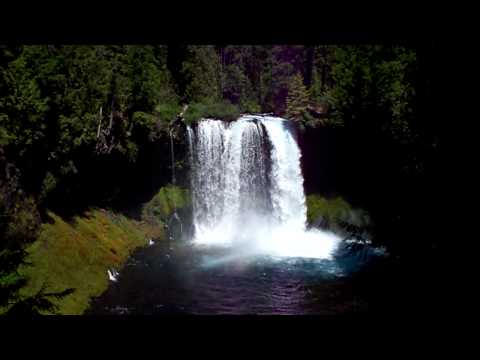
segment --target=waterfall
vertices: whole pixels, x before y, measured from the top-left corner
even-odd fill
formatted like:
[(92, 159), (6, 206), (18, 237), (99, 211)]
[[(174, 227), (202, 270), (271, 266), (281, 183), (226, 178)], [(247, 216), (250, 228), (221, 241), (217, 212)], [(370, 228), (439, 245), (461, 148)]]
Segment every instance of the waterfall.
[(188, 127), (187, 132), (188, 137), (193, 209), (194, 243), (201, 244), (233, 245), (279, 256), (291, 256), (329, 258), (340, 240), (333, 234), (317, 230), (306, 231), (306, 216), (307, 212), (300, 161), (301, 153), (287, 120), (278, 117), (246, 115), (231, 123), (210, 119), (205, 119), (199, 122), (195, 128)]

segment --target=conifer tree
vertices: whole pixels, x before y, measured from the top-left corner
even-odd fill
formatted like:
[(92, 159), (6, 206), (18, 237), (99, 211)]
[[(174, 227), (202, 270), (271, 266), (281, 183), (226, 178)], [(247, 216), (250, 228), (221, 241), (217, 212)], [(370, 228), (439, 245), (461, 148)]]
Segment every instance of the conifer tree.
[(287, 102), (287, 108), (286, 112), (287, 118), (294, 120), (298, 120), (302, 114), (306, 109), (308, 105), (309, 99), (309, 95), (308, 91), (303, 82), (302, 76), (298, 73), (292, 77), (289, 83), (288, 89)]
[(217, 57), (214, 46), (189, 46), (187, 49), (187, 58), (182, 65), (182, 75), (186, 81), (185, 98), (187, 101), (198, 102), (206, 102), (218, 100), (220, 97), (220, 64)]

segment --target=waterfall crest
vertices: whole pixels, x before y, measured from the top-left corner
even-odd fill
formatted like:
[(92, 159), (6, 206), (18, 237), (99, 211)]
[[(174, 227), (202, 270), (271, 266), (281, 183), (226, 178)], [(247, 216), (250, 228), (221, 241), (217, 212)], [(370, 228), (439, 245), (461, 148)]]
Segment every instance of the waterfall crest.
[(198, 244), (234, 245), (273, 255), (324, 258), (329, 258), (340, 240), (333, 234), (317, 230), (306, 231), (306, 216), (307, 212), (300, 161), (301, 153), (287, 120), (278, 117), (246, 115), (231, 123), (209, 119), (201, 120), (195, 128), (188, 127), (187, 131), (189, 147), (193, 209), (194, 237), (193, 241)]

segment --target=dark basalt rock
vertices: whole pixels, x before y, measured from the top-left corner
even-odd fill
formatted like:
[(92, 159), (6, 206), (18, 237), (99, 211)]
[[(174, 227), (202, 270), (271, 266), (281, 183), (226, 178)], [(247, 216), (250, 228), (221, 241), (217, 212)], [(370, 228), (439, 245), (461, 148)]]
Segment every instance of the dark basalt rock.
[(173, 214), (171, 214), (167, 222), (166, 226), (167, 238), (171, 241), (185, 241), (193, 237), (193, 226), (192, 211), (191, 206), (186, 206), (188, 207), (176, 209)]
[(330, 228), (330, 224), (327, 218), (323, 217), (324, 216), (319, 216), (311, 225), (311, 227), (325, 230), (329, 230)]

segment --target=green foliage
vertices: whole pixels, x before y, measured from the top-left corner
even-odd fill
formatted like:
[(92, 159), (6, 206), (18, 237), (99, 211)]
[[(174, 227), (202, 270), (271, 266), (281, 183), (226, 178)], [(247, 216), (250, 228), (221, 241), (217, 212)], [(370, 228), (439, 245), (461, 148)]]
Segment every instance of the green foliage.
[(261, 112), (261, 108), (259, 104), (255, 101), (251, 100), (246, 100), (248, 101), (243, 101), (240, 105), (240, 109), (242, 113), (257, 113)]
[[(83, 158), (94, 152), (98, 141), (98, 131), (112, 127), (109, 141), (113, 142), (112, 149), (124, 155), (127, 160), (135, 159), (139, 143), (148, 138), (148, 132), (156, 130), (147, 116), (135, 117), (136, 112), (151, 115), (158, 104), (178, 102), (177, 96), (173, 90), (172, 80), (166, 65), (167, 51), (165, 46), (52, 46), (23, 46), (14, 56), (4, 56), (5, 62), (0, 65), (0, 77), (6, 81), (0, 85), (0, 143), (8, 146), (14, 161), (25, 164), (31, 182), (37, 182), (36, 188), (41, 188), (45, 175), (39, 168), (44, 168), (52, 174), (57, 174), (56, 181), (61, 184), (63, 169), (75, 169), (79, 158)], [(35, 158), (35, 166), (28, 162)]]
[(300, 115), (301, 115), (301, 124), (307, 127), (314, 128), (319, 126), (324, 125), (323, 119), (320, 119), (316, 118), (313, 116), (307, 111), (302, 111)]
[(223, 97), (234, 104), (239, 104), (243, 112), (275, 112), (282, 115), (285, 111), (287, 91), (291, 77), (297, 73), (305, 73), (305, 46), (245, 46), (230, 46), (220, 47), (218, 54), (220, 61), (220, 84)]
[(27, 278), (17, 270), (20, 265), (29, 266), (25, 259), (25, 248), (35, 240), (39, 231), (40, 218), (35, 201), (23, 193), (18, 184), (18, 170), (10, 164), (2, 162), (4, 160), (0, 155), (0, 163), (2, 167), (0, 173), (0, 313), (14, 314), (26, 314), (31, 315), (36, 314), (42, 309), (53, 309), (50, 297), (59, 297), (63, 294), (38, 292), (29, 296), (22, 296), (18, 291), (26, 284)]
[(155, 113), (162, 122), (166, 123), (170, 123), (174, 121), (177, 117), (178, 116), (182, 109), (180, 105), (176, 103), (164, 103), (157, 105), (155, 108)]
[(156, 106), (153, 115), (147, 114), (143, 115), (149, 117), (148, 126), (150, 127), (144, 127), (150, 141), (158, 140), (163, 138), (167, 135), (170, 130), (170, 126), (177, 118), (181, 111), (181, 106), (176, 103), (164, 103)]
[(303, 82), (303, 77), (299, 74), (294, 75), (289, 84), (288, 90), (287, 103), (287, 107), (286, 112), (287, 118), (294, 120), (298, 120), (301, 116), (306, 110), (309, 100), (309, 96), (308, 91)]
[(28, 242), (33, 241), (36, 237), (40, 221), (35, 202), (32, 198), (28, 198), (20, 203), (15, 204), (13, 211), (9, 214), (12, 219), (8, 224), (4, 236), (10, 239), (18, 239), (24, 242)]
[(234, 105), (227, 101), (219, 102), (195, 103), (190, 105), (184, 115), (186, 123), (191, 123), (199, 120), (203, 118), (207, 118), (220, 119), (228, 121), (232, 121), (237, 119), (240, 115), (240, 111), (239, 107)]
[(241, 67), (235, 64), (231, 64), (226, 66), (223, 73), (223, 94), (226, 98), (235, 103), (239, 103), (241, 99), (248, 99), (249, 96), (250, 86), (249, 80), (243, 71)]
[(45, 198), (52, 190), (54, 190), (57, 184), (57, 181), (55, 177), (52, 173), (48, 172), (45, 177), (43, 181), (42, 187), (41, 194), (40, 193), (41, 198)]
[[(255, 93), (255, 82), (258, 75), (252, 73), (253, 68), (258, 71), (259, 67), (255, 62), (257, 59), (252, 58), (253, 54), (253, 47), (249, 46), (228, 46), (220, 50), (220, 56), (222, 60), (221, 78), (222, 96), (234, 104), (239, 104), (244, 111), (248, 111), (246, 108), (253, 105), (258, 102), (258, 94)], [(254, 109), (259, 112), (260, 109)]]
[(188, 102), (200, 102), (217, 101), (221, 97), (219, 86), (220, 77), (219, 70), (220, 65), (215, 50), (214, 46), (188, 46), (186, 58), (182, 65), (182, 75), (186, 82), (185, 97)]
[(321, 45), (319, 46), (315, 46), (312, 50), (312, 62), (310, 86), (309, 90), (310, 90), (311, 101), (314, 103), (320, 103), (324, 101), (323, 97), (334, 87), (333, 70), (336, 60), (336, 46), (328, 45)]
[[(0, 127), (0, 146), (4, 146), (7, 145), (12, 138), (7, 131), (1, 124)], [(0, 119), (0, 122), (6, 119), (5, 115), (4, 117)]]
[(132, 46), (128, 46), (129, 70), (129, 77), (132, 82), (131, 92), (133, 97), (133, 103), (136, 107), (150, 111), (158, 104), (166, 102), (177, 102), (177, 97), (172, 86), (172, 80), (167, 68), (166, 60), (167, 52), (164, 46), (159, 48), (157, 53), (153, 46), (145, 46), (136, 45)]
[(390, 120), (381, 124), (381, 129), (394, 140), (400, 142), (408, 142), (413, 140), (411, 130), (412, 112), (411, 105), (415, 94), (411, 76), (416, 66), (416, 57), (414, 51), (400, 47), (370, 46), (350, 46), (346, 47), (338, 47), (336, 55), (336, 63), (334, 67), (334, 76), (336, 84), (332, 94), (335, 100), (337, 111), (337, 117), (351, 119), (350, 113), (359, 116), (363, 112), (369, 111)]
[(37, 205), (32, 197), (26, 196), (19, 186), (18, 182), (19, 174), (17, 169), (9, 164), (4, 164), (0, 155), (0, 187), (0, 251), (4, 249), (12, 251), (16, 251), (22, 249), (25, 244), (27, 244), (35, 239), (40, 223), (40, 216), (37, 207)]
[(146, 204), (144, 206), (142, 210), (142, 219), (151, 223), (163, 224), (167, 222), (169, 217), (173, 214), (174, 209), (178, 209), (186, 207), (190, 205), (190, 195), (188, 190), (172, 185), (167, 185), (169, 186), (162, 187), (158, 193)]
[[(154, 110), (157, 105), (178, 102), (167, 66), (167, 46), (71, 46), (35, 45), (15, 47), (0, 46), (0, 147), (0, 152), (8, 154), (8, 159), (19, 169), (18, 178), (41, 203), (47, 203), (50, 196), (58, 189), (82, 191), (82, 185), (76, 179), (87, 178), (89, 169), (81, 166), (95, 154), (99, 140), (98, 136), (108, 129), (106, 143), (118, 164), (119, 154), (124, 164), (135, 161), (140, 148), (158, 129)], [(0, 177), (1, 220), (0, 229), (2, 260), (0, 279), (11, 279), (23, 258), (23, 247), (36, 238), (40, 221), (33, 198), (21, 195), (18, 189), (20, 184), (12, 183), (7, 172), (6, 179)], [(19, 299), (16, 292), (19, 288), (10, 284), (8, 288), (0, 289), (0, 305), (15, 299), (20, 304), (43, 304), (44, 293), (30, 293), (31, 298)]]
[(286, 100), (288, 93), (288, 89), (293, 77), (299, 73), (304, 74), (304, 46), (273, 46), (269, 53), (268, 59), (264, 67), (265, 75), (262, 77), (263, 83), (262, 87), (266, 89), (263, 101), (264, 110), (269, 112), (273, 111), (279, 114), (284, 114), (286, 110)]
[(7, 315), (12, 316), (27, 316), (49, 314), (59, 314), (58, 310), (59, 306), (53, 301), (57, 301), (61, 300), (75, 292), (75, 289), (71, 288), (58, 292), (46, 292), (46, 286), (44, 285), (37, 293), (33, 295), (16, 302), (13, 306), (8, 309)]
[(156, 122), (155, 116), (152, 114), (147, 113), (138, 111), (134, 113), (132, 118), (133, 122), (134, 123), (138, 126), (148, 129), (153, 128)]
[[(21, 275), (15, 270), (10, 270), (0, 269), (0, 314), (4, 314), (17, 302), (21, 301), (21, 298), (18, 293), (20, 288), (25, 285), (26, 281), (25, 277)], [(23, 258), (24, 254), (17, 256), (14, 254), (3, 251), (0, 254), (0, 261), (2, 261), (2, 268), (11, 267), (12, 258), (18, 257), (19, 258)], [(19, 262), (15, 260), (13, 268), (17, 268)]]

